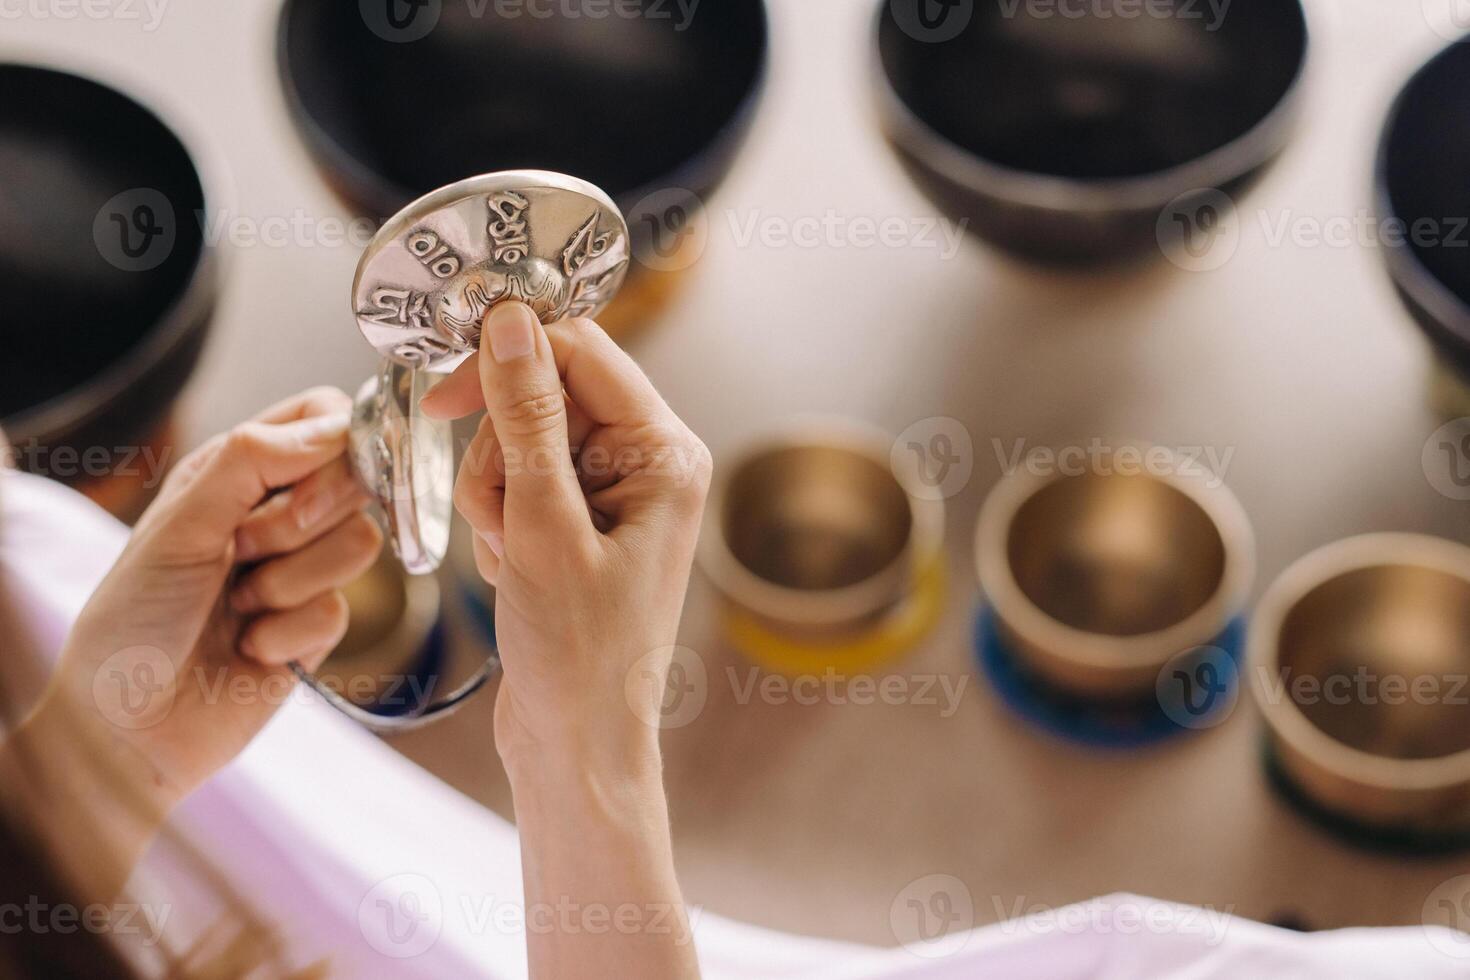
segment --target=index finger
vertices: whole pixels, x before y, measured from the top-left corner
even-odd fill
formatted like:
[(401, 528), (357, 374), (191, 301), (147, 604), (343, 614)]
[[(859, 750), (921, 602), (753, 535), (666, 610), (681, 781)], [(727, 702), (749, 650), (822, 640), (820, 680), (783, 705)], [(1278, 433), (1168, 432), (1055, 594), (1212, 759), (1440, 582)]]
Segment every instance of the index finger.
[(254, 421), (270, 424), (284, 424), (318, 416), (337, 415), (350, 412), (353, 406), (351, 398), (341, 390), (330, 386), (318, 386), (289, 397), (267, 408), (254, 417)]
[(294, 484), (342, 454), (347, 447), (348, 414), (337, 412), (307, 417), (281, 424), (256, 421), (246, 423), (200, 448), (191, 478), (166, 500), (160, 500), (156, 519), (172, 525), (179, 541), (210, 551), (233, 539), (236, 529), (271, 491)]

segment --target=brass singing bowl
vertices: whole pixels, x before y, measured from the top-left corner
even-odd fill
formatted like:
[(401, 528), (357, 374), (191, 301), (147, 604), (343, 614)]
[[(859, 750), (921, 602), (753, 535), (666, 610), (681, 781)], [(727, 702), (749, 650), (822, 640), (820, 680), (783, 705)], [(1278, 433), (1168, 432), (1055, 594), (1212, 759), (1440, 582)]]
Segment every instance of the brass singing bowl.
[[(351, 615), (346, 634), (315, 675), (358, 705), (372, 708), (385, 694), (404, 695), (395, 679), (435, 669), (425, 662), (427, 645), (440, 615), (440, 589), (434, 576), (409, 576), (387, 550), (374, 566), (344, 589)], [(439, 679), (425, 676), (422, 681), (434, 680), (437, 689)]]
[(1085, 697), (1108, 701), (1152, 698), (1159, 672), (1176, 655), (1216, 640), (1244, 606), (1253, 576), (1254, 544), (1248, 520), (1232, 494), (1201, 475), (1118, 472), (1079, 475), (1045, 474), (1017, 471), (1003, 478), (982, 508), (974, 543), (979, 580), (1006, 643), (1023, 667), (1057, 689)]
[(1320, 549), (1291, 566), (1268, 590), (1255, 615), (1250, 646), (1254, 694), (1266, 721), (1275, 758), (1284, 775), (1315, 804), (1359, 824), (1375, 828), (1436, 833), (1470, 831), (1470, 630), (1470, 548), (1437, 538), (1403, 534), (1355, 537)]
[(893, 469), (890, 460), (891, 441), (878, 432), (853, 424), (826, 422), (800, 426), (751, 446), (725, 473), (712, 490), (700, 552), (702, 567), (733, 607), (747, 613), (778, 634), (820, 640), (855, 635), (877, 624), (909, 595), (941, 550), (943, 502), (920, 499), (912, 490), (914, 474)]

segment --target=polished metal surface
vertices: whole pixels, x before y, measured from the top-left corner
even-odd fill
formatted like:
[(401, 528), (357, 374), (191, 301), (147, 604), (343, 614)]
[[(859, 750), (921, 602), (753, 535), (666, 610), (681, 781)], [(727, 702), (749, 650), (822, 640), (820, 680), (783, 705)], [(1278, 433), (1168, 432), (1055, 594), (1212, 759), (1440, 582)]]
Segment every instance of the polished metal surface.
[(1097, 471), (1075, 475), (1014, 472), (997, 485), (981, 512), (975, 535), (975, 557), (982, 590), (995, 611), (1002, 632), (1024, 664), (1048, 682), (1071, 693), (1107, 699), (1152, 697), (1159, 672), (1173, 657), (1215, 640), (1244, 608), (1254, 574), (1254, 541), (1246, 516), (1231, 493), (1209, 475), (1174, 462), (1156, 471), (1133, 470), (1104, 461)]
[(449, 545), (452, 510), (454, 450), (451, 424), (422, 416), (416, 408), (429, 386), (428, 374), (385, 359), (378, 373), (363, 383), (356, 396), (350, 434), (352, 460), (360, 481), (374, 494), (388, 523), (388, 539), (407, 572), (417, 575), (433, 572), (442, 562)]
[(598, 188), (576, 178), (542, 171), (513, 171), (484, 175), (452, 184), (413, 202), (380, 229), (360, 258), (352, 288), (359, 330), (385, 359), (379, 371), (358, 392), (353, 427), (353, 456), (361, 480), (375, 493), (384, 511), (395, 551), (411, 574), (425, 574), (438, 568), (449, 546), (454, 462), (452, 426), (419, 415), (417, 405), (430, 384), (430, 373), (446, 373), (479, 348), (482, 318), (499, 301), (526, 302), (546, 324), (568, 317), (595, 316), (617, 294), (629, 264), (628, 230), (615, 205)]
[(343, 589), (351, 613), (347, 633), (316, 672), (317, 678), (357, 705), (371, 711), (396, 698), (404, 710), (412, 710), (414, 690), (404, 681), (423, 672), (432, 634), (440, 618), (441, 600), (439, 584), (433, 577), (410, 575), (386, 552), (371, 569)]
[(345, 589), (353, 613), (350, 631), (315, 675), (297, 662), (288, 665), (295, 675), (338, 711), (370, 731), (383, 736), (399, 735), (441, 723), (457, 713), (500, 671), (500, 660), (493, 650), (472, 657), (468, 669), (452, 669), (443, 632), (441, 590), (434, 578), (406, 574), (396, 563), (380, 560), (368, 573)]
[(353, 284), (353, 302), (359, 328), (376, 351), (409, 367), (447, 373), (479, 346), (480, 324), (495, 303), (513, 299), (530, 305), (545, 324), (569, 317), (595, 317), (615, 296), (626, 274), (629, 258), (628, 229), (615, 204), (599, 188), (577, 178), (543, 171), (507, 171), (466, 179), (414, 200), (382, 227), (363, 254)]
[(1251, 647), (1255, 693), (1285, 772), (1316, 804), (1365, 825), (1438, 834), (1470, 832), (1470, 586), (1470, 548), (1449, 541), (1417, 535), (1371, 535), (1340, 541), (1305, 557), (1282, 574), (1259, 604)]
[(770, 625), (778, 632), (805, 637), (846, 636), (870, 627), (909, 593), (926, 565), (935, 562), (944, 525), (941, 501), (924, 499), (916, 492), (913, 474), (893, 469), (888, 449), (892, 441), (878, 431), (854, 422), (832, 419), (800, 423), (748, 447), (712, 489), (700, 554), (701, 566), (731, 603)]

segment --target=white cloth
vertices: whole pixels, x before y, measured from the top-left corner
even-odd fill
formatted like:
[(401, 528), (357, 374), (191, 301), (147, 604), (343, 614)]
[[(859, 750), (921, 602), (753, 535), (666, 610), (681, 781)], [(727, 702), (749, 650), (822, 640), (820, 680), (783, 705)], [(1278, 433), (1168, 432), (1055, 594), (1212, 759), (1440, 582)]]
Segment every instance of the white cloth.
[[(422, 770), (303, 691), (289, 702), (242, 756), (186, 802), (175, 823), (254, 907), (280, 927), (298, 967), (326, 959), (336, 977), (525, 977), (526, 971), (518, 838), (512, 826)], [(1437, 929), (1350, 930), (1303, 935), (1202, 910), (1129, 896), (1112, 896), (1046, 916), (988, 926), (923, 948), (887, 950), (783, 934), (695, 912), (695, 943), (709, 980), (796, 978), (871, 980), (955, 980), (974, 977), (1039, 978), (1289, 978), (1322, 976), (1448, 978), (1470, 976), (1470, 937)], [(8, 472), (0, 477), (0, 584), (23, 614), (40, 648), (54, 656), (69, 624), (124, 543), (125, 530), (77, 495), (39, 478)], [(205, 897), (170, 911), (169, 930), (199, 929), (214, 911)], [(138, 878), (168, 877), (174, 858), (156, 848)]]

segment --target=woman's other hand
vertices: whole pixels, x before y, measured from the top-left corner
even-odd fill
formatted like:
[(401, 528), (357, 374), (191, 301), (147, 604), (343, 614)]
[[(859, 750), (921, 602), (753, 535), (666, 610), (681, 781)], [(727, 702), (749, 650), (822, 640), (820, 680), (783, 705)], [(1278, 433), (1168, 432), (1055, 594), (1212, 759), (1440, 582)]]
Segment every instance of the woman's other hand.
[(109, 765), (128, 773), (163, 812), (239, 753), (289, 696), (297, 681), (286, 664), (294, 660), (315, 668), (340, 641), (349, 615), (340, 588), (369, 568), (381, 548), (382, 534), (364, 510), (369, 498), (355, 481), (345, 452), (351, 405), (345, 393), (325, 388), (306, 392), (211, 440), (180, 462), (136, 527), (124, 551), (73, 625), (54, 680), (26, 729), (48, 735), (42, 742), (81, 741), (88, 735), (110, 750)]

